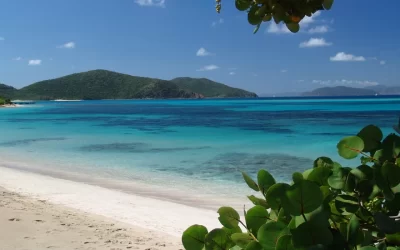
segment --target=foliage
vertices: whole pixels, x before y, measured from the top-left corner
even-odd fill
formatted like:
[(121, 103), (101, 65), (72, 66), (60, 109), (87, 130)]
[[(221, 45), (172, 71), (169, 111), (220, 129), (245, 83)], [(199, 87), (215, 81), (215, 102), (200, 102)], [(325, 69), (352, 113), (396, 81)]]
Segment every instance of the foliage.
[[(235, 5), (238, 10), (248, 12), (248, 22), (252, 25), (256, 26), (254, 33), (258, 31), (262, 22), (268, 22), (272, 20), (277, 24), (283, 22), (291, 32), (295, 33), (300, 30), (300, 21), (306, 16), (311, 17), (316, 12), (320, 10), (328, 10), (332, 7), (334, 0), (235, 0)], [(216, 0), (216, 9), (219, 14), (222, 6), (221, 4), (221, 0)]]
[(182, 89), (196, 93), (200, 93), (206, 97), (257, 97), (256, 93), (249, 92), (241, 89), (235, 88), (230, 87), (221, 83), (215, 82), (205, 78), (199, 78), (179, 77), (181, 78), (176, 78), (170, 81), (176, 84)]
[(0, 96), (5, 99), (10, 98), (12, 98), (17, 91), (14, 87), (3, 84), (0, 84)]
[[(218, 210), (219, 217), (222, 227), (209, 231), (203, 226), (197, 225), (189, 227), (183, 234), (182, 239), (186, 250), (216, 250), (241, 249), (245, 250), (332, 249), (360, 249), (364, 250), (375, 249), (400, 249), (400, 136), (393, 133), (383, 138), (383, 133), (379, 128), (373, 125), (369, 125), (361, 130), (357, 135), (344, 138), (337, 144), (338, 154), (346, 159), (353, 159), (360, 156), (361, 164), (353, 168), (345, 167), (327, 157), (321, 157), (315, 160), (312, 168), (307, 170), (303, 173), (294, 173), (291, 184), (279, 183), (265, 170), (259, 170), (256, 181), (243, 172), (244, 180), (251, 189), (261, 193), (258, 197), (253, 195), (248, 197), (255, 206), (244, 212), (242, 219), (234, 208), (223, 207)], [(400, 122), (394, 128), (400, 134)]]
[[(92, 71), (78, 73), (54, 79), (38, 82), (18, 90), (11, 87), (5, 85), (8, 90), (13, 89), (6, 97), (10, 98), (19, 99), (49, 100), (56, 99), (125, 99), (164, 98), (201, 98), (205, 96), (210, 97), (256, 97), (256, 94), (242, 90), (229, 87), (228, 86), (205, 79), (178, 78), (173, 81), (169, 81), (158, 79), (134, 76), (103, 70), (94, 70)], [(2, 94), (1, 87), (0, 94)]]

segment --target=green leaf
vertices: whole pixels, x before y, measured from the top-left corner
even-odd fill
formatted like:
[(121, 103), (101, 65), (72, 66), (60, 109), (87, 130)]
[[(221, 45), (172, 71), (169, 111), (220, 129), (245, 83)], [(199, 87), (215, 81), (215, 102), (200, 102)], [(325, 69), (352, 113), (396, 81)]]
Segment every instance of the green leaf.
[(372, 180), (373, 178), (374, 172), (373, 174), (373, 169), (367, 165), (361, 165), (356, 168), (351, 170), (351, 173), (355, 176), (356, 176), (358, 180)]
[(261, 198), (258, 198), (253, 195), (249, 195), (251, 196), (247, 196), (250, 201), (255, 205), (260, 205), (268, 209), (269, 208), (270, 208), (268, 204), (265, 199)]
[(299, 23), (296, 23), (292, 22), (290, 23), (286, 23), (287, 28), (293, 33), (297, 33), (300, 29), (300, 27)]
[(267, 194), (266, 193), (270, 187), (276, 183), (275, 179), (273, 177), (268, 171), (262, 169), (258, 172), (257, 176), (258, 184), (260, 190), (263, 194)]
[(285, 210), (289, 213), (294, 216), (302, 215), (302, 214), (311, 212), (316, 209), (322, 204), (323, 200), (323, 195), (318, 185), (311, 181), (305, 180), (299, 183), (296, 183), (287, 189), (286, 193), (286, 199), (283, 200), (282, 205)]
[(248, 13), (248, 22), (252, 25), (257, 25), (261, 23), (263, 17), (257, 15), (257, 11), (261, 8), (257, 5), (253, 5)]
[(268, 211), (263, 207), (261, 206), (255, 206), (249, 210), (248, 211), (245, 218), (247, 227), (251, 230), (252, 233), (256, 235), (260, 227), (264, 224), (265, 224), (269, 217)]
[(240, 227), (238, 226), (234, 228), (230, 228), (222, 227), (222, 231), (223, 229), (229, 237), (230, 236), (235, 233), (242, 233), (242, 231)]
[(360, 224), (359, 220), (356, 215), (353, 214), (350, 219), (347, 228), (347, 242), (352, 245), (356, 245), (357, 241), (358, 234), (359, 232)]
[(281, 208), (279, 211), (277, 219), (277, 221), (280, 221), (286, 224), (288, 224), (291, 220), (292, 219), (291, 215), (287, 212), (286, 213), (285, 209)]
[(357, 157), (359, 153), (363, 151), (364, 146), (364, 142), (363, 141), (360, 137), (356, 136), (350, 136), (341, 140), (337, 145), (338, 152), (340, 156), (346, 159), (352, 159)]
[(356, 135), (359, 137), (363, 140), (364, 144), (364, 148), (363, 151), (366, 152), (370, 152), (375, 151), (379, 148), (381, 144), (381, 140), (383, 139), (383, 134), (381, 130), (377, 126), (373, 125), (369, 125), (365, 127)]
[(253, 34), (256, 34), (258, 31), (261, 25), (262, 24), (258, 24), (254, 30), (253, 29)]
[(308, 179), (309, 174), (314, 170), (312, 169), (308, 169), (304, 171), (303, 174), (303, 179)]
[(310, 222), (306, 222), (293, 229), (291, 229), (293, 246), (296, 248), (308, 247), (313, 246), (318, 244), (327, 245), (331, 244), (333, 240), (332, 234), (328, 227), (320, 226), (315, 225)]
[(286, 198), (285, 194), (286, 190), (290, 187), (288, 184), (284, 183), (278, 183), (273, 185), (268, 189), (268, 190), (266, 194), (266, 200), (268, 204), (269, 204), (271, 208), (276, 210), (280, 208), (282, 204), (282, 199), (284, 199)]
[(386, 236), (386, 240), (389, 244), (394, 245), (400, 246), (400, 232), (399, 232), (395, 234), (387, 234)]
[(390, 188), (397, 186), (400, 182), (400, 167), (396, 166), (395, 164), (390, 162), (386, 162), (382, 167), (381, 170), (382, 176)]
[(231, 237), (232, 241), (237, 245), (242, 248), (246, 248), (252, 241), (254, 241), (253, 237), (248, 233), (234, 233), (236, 234), (232, 234)]
[(263, 250), (275, 250), (277, 242), (277, 241), (281, 235), (282, 231), (286, 228), (285, 224), (281, 222), (269, 221), (260, 228), (257, 235), (257, 239), (258, 239), (260, 244), (263, 248)]
[(235, 0), (235, 4), (236, 8), (240, 11), (244, 11), (248, 9), (251, 5), (251, 1), (247, 0)]
[(299, 173), (300, 172), (296, 172), (292, 174), (292, 179), (294, 183), (296, 183), (300, 182), (304, 179), (303, 174)]
[(348, 195), (338, 195), (335, 200), (335, 206), (338, 210), (340, 212), (345, 215), (347, 215), (356, 213), (359, 207), (358, 199), (355, 197)]
[(320, 157), (316, 159), (313, 164), (314, 166), (314, 168), (323, 167), (333, 168), (334, 164), (334, 163), (330, 158), (326, 157)]
[(244, 172), (242, 172), (242, 175), (246, 183), (249, 187), (255, 191), (259, 192), (259, 188), (256, 182)]
[(326, 10), (330, 10), (334, 2), (334, 0), (324, 0), (323, 3), (323, 5)]
[(332, 172), (331, 168), (324, 166), (320, 166), (322, 167), (314, 168), (313, 170), (309, 175), (307, 179), (316, 183), (320, 186), (328, 186), (328, 179), (332, 173)]
[(292, 236), (290, 235), (283, 235), (278, 239), (276, 247), (276, 250), (295, 250), (295, 249), (292, 243)]
[(254, 241), (250, 243), (250, 245), (249, 243), (245, 249), (246, 250), (263, 250), (262, 246), (258, 243), (258, 242)]
[(229, 250), (232, 246), (233, 248), (234, 244), (223, 229), (215, 229), (208, 233), (205, 239), (205, 249), (208, 250)]
[(219, 215), (220, 215), (218, 219), (222, 225), (230, 229), (232, 229), (238, 227), (240, 217), (237, 211), (234, 209), (230, 207), (221, 207), (218, 211)]
[(184, 231), (182, 237), (182, 243), (185, 249), (188, 250), (201, 250), (204, 248), (205, 242), (205, 238), (208, 232), (206, 227), (205, 227), (201, 225), (193, 225)]
[(328, 179), (328, 183), (330, 187), (340, 190), (344, 188), (345, 184), (346, 177), (348, 174), (348, 173), (347, 169), (343, 168), (338, 164), (335, 164), (335, 166), (332, 170), (332, 174)]

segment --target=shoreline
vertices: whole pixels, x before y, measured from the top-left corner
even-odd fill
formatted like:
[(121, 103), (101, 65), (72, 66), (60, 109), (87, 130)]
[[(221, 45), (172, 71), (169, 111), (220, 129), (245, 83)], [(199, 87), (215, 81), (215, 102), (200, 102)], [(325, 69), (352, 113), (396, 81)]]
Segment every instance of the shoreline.
[(12, 192), (38, 200), (45, 200), (50, 203), (67, 207), (98, 216), (102, 216), (134, 226), (163, 233), (179, 238), (184, 230), (189, 226), (193, 224), (202, 224), (210, 228), (220, 227), (216, 211), (193, 207), (168, 201), (131, 194), (98, 186), (51, 177), (34, 173), (11, 169), (0, 165), (0, 186)]

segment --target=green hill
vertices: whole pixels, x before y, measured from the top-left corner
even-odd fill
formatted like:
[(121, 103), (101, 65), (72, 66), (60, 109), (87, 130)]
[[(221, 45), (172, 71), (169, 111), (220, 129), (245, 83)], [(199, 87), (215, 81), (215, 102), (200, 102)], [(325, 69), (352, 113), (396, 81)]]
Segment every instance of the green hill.
[(336, 87), (325, 87), (316, 89), (310, 92), (303, 93), (302, 95), (305, 96), (372, 96), (376, 94), (377, 94), (377, 92), (373, 90), (361, 88), (355, 88), (343, 86), (338, 86)]
[(199, 96), (195, 93), (180, 89), (177, 85), (168, 81), (157, 79), (141, 77), (137, 77), (110, 71), (102, 70), (87, 71), (89, 72), (78, 73), (50, 80), (41, 81), (28, 86), (21, 89), (16, 93), (15, 97), (19, 99), (109, 99), (123, 99), (146, 98), (195, 98)]
[(228, 86), (205, 79), (179, 78), (170, 81), (144, 77), (140, 77), (104, 70), (93, 70), (87, 72), (77, 73), (54, 79), (42, 81), (35, 83), (18, 90), (12, 87), (5, 85), (0, 85), (0, 96), (15, 99), (45, 100), (64, 99), (84, 99), (88, 100), (92, 99), (96, 100), (101, 99), (137, 99), (152, 98), (156, 99), (171, 98), (193, 98), (216, 97), (256, 97), (255, 94), (240, 89), (232, 88)]
[(204, 78), (197, 78), (181, 77), (170, 80), (181, 88), (188, 91), (192, 91), (198, 93), (200, 93), (206, 97), (257, 97), (256, 93), (249, 92), (241, 89), (230, 87), (224, 84), (212, 81), (208, 79)]
[(11, 98), (15, 95), (17, 91), (14, 87), (3, 84), (0, 84), (0, 97), (7, 98), (5, 99)]

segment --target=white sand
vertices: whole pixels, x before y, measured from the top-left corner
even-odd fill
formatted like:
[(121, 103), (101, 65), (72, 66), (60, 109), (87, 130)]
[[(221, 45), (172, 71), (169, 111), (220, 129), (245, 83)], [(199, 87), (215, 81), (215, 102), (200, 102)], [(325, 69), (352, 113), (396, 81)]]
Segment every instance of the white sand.
[(146, 229), (170, 235), (175, 239), (179, 239), (183, 231), (189, 226), (193, 224), (202, 224), (210, 228), (220, 227), (218, 220), (218, 214), (214, 211), (196, 208), (167, 201), (163, 201), (125, 193), (101, 187), (32, 173), (8, 168), (0, 167), (0, 186), (12, 192), (38, 200), (45, 201), (54, 204), (61, 205), (88, 213), (100, 216), (104, 216), (111, 219), (132, 225), (146, 231)]

